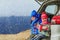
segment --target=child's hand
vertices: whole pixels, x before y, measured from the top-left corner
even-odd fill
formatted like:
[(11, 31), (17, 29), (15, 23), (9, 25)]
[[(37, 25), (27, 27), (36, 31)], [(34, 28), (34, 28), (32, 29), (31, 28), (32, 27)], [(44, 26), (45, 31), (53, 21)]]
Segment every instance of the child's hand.
[(43, 26), (42, 29), (44, 30), (48, 30), (48, 27), (47, 26)]
[(39, 24), (38, 25), (37, 23), (36, 28), (39, 29)]
[(32, 22), (34, 19), (35, 21), (35, 17), (31, 17)]

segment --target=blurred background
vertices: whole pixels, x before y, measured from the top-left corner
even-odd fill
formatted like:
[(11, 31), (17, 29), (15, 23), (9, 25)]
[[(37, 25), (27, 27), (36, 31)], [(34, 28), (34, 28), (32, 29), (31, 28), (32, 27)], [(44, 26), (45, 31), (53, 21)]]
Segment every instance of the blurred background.
[(37, 11), (40, 6), (39, 7), (39, 3), (38, 5), (34, 0), (0, 0), (0, 40), (23, 40), (27, 39), (30, 35), (30, 15), (32, 10), (36, 10)]
[[(32, 10), (36, 10), (37, 11), (40, 6), (39, 7), (39, 3), (38, 5), (34, 0), (0, 0), (0, 34), (14, 34), (18, 33), (22, 31), (24, 31), (28, 29), (30, 29), (30, 15)], [(28, 19), (28, 20), (27, 21), (27, 19)]]

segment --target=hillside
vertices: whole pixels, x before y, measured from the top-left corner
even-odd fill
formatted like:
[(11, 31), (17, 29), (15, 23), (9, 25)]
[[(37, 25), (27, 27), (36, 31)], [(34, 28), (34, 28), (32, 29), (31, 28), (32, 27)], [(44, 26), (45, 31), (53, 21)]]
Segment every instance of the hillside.
[(30, 30), (26, 30), (26, 31), (21, 32), (17, 34), (3, 34), (5, 35), (0, 34), (0, 40), (23, 40), (27, 39), (30, 35)]
[[(8, 17), (0, 17), (0, 34), (16, 34), (26, 30), (30, 29), (30, 17), (28, 16), (12, 16)], [(27, 21), (27, 19), (28, 19), (28, 20)]]

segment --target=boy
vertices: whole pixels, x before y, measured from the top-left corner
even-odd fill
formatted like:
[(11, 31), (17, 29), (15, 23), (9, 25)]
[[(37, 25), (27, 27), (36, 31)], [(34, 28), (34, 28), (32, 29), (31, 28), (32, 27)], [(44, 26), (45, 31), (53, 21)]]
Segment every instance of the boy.
[(33, 40), (35, 35), (41, 34), (40, 33), (38, 27), (41, 22), (42, 22), (41, 18), (41, 14), (38, 13), (34, 10), (33, 9), (31, 16), (31, 39)]

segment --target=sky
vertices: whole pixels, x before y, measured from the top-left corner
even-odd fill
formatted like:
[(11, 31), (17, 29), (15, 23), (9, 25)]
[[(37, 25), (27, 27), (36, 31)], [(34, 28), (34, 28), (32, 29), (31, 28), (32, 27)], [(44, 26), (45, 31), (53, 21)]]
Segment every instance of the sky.
[(37, 11), (39, 7), (40, 7), (38, 3), (37, 3), (33, 0), (0, 0), (0, 17), (5, 16), (30, 16), (32, 10), (36, 10)]

